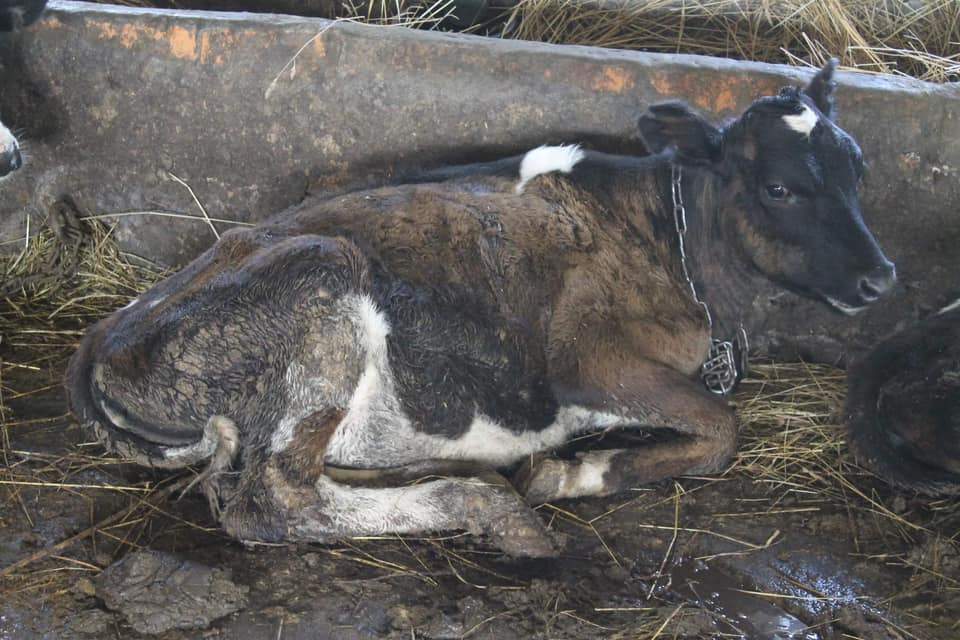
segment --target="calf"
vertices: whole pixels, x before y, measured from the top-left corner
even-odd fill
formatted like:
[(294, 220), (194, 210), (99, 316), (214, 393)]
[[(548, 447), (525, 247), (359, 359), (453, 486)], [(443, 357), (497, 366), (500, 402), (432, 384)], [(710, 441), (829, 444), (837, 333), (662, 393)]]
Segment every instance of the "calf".
[(851, 365), (848, 376), (847, 419), (849, 444), (859, 461), (873, 470), (878, 476), (895, 485), (931, 494), (960, 494), (960, 299), (912, 327), (887, 338)]
[[(540, 520), (495, 470), (524, 462), (514, 483), (529, 503), (609, 493), (679, 475), (721, 471), (735, 450), (736, 424), (731, 408), (705, 389), (698, 376), (711, 348), (711, 326), (684, 273), (728, 273), (734, 293), (740, 277), (772, 279), (851, 314), (891, 287), (894, 270), (861, 220), (856, 187), (863, 164), (858, 146), (832, 121), (832, 64), (803, 91), (794, 87), (757, 101), (734, 123), (718, 129), (679, 103), (654, 106), (638, 122), (654, 156), (640, 158), (588, 153), (574, 147), (544, 147), (517, 158), (451, 170), (444, 181), (401, 185), (306, 202), (252, 229), (230, 232), (198, 259), (89, 331), (68, 368), (71, 408), (108, 448), (146, 464), (167, 469), (207, 462), (201, 484), (226, 531), (241, 539), (327, 541), (346, 536), (453, 529), (485, 533), (510, 554), (542, 555), (551, 552)], [(571, 460), (538, 456), (581, 434), (615, 428), (672, 434), (639, 449), (616, 448), (581, 452)], [(748, 309), (729, 310), (706, 294), (714, 314), (713, 327), (734, 326)], [(686, 217), (685, 261), (682, 257), (677, 214)]]
[(40, 17), (47, 4), (47, 0), (0, 0), (0, 32), (10, 32), (17, 31), (30, 25)]
[[(38, 19), (46, 5), (47, 0), (0, 0), (0, 32), (13, 32), (28, 26)], [(21, 167), (23, 163), (23, 158), (20, 144), (15, 135), (0, 121), (0, 180), (7, 176)]]

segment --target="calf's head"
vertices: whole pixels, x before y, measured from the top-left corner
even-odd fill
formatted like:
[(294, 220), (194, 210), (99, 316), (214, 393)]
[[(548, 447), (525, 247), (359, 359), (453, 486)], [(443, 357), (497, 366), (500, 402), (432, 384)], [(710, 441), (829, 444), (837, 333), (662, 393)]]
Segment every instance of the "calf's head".
[(0, 32), (8, 32), (17, 31), (35, 22), (41, 15), (47, 3), (47, 0), (0, 0)]
[(798, 293), (823, 300), (840, 312), (854, 315), (891, 289), (895, 281), (895, 270), (862, 220), (858, 191), (864, 168), (862, 153), (852, 137), (836, 125), (833, 95), (835, 61), (830, 61), (805, 88), (787, 87), (776, 96), (758, 99), (735, 122), (718, 129), (680, 102), (655, 105), (639, 121), (641, 133), (652, 152), (674, 149), (677, 164), (707, 168), (716, 176), (718, 186), (715, 196), (719, 223), (741, 255), (770, 279)]
[[(48, 0), (0, 0), (0, 32), (11, 32), (18, 31), (36, 21), (41, 15)], [(16, 138), (4, 124), (0, 121), (0, 180), (22, 167), (23, 159), (20, 146)]]
[(22, 166), (23, 160), (19, 144), (16, 138), (2, 122), (0, 122), (0, 180), (18, 169)]

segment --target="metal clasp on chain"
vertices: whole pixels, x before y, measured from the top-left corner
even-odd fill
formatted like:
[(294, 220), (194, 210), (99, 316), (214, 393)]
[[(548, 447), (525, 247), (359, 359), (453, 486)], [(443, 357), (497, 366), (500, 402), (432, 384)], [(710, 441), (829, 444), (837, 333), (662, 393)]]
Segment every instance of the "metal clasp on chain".
[(706, 303), (700, 299), (688, 269), (684, 242), (687, 229), (685, 210), (682, 197), (681, 170), (679, 166), (671, 165), (671, 191), (675, 226), (677, 233), (683, 275), (690, 289), (694, 301), (702, 307), (711, 336), (711, 347), (706, 361), (701, 365), (700, 376), (708, 390), (719, 395), (727, 395), (734, 389), (738, 381), (746, 375), (749, 346), (745, 329), (740, 326), (733, 340), (724, 341), (712, 338), (713, 330), (712, 316)]

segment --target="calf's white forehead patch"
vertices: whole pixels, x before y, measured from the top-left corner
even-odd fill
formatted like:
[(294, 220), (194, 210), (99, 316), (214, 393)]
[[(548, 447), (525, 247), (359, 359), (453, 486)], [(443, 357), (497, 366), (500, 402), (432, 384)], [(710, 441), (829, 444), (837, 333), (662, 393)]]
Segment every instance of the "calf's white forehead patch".
[(786, 115), (781, 117), (788, 128), (805, 136), (809, 136), (819, 120), (818, 115), (808, 105), (803, 105), (801, 113), (794, 115)]
[(554, 172), (570, 173), (576, 164), (583, 160), (585, 155), (578, 145), (562, 145), (560, 146), (541, 146), (526, 153), (521, 162), (520, 169), (520, 180), (516, 186), (516, 193), (522, 193), (527, 183), (537, 176)]

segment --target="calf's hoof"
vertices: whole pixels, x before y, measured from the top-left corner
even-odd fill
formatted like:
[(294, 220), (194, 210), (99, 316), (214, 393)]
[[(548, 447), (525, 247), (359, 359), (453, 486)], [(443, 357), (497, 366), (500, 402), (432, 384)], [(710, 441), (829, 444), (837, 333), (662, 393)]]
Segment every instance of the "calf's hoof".
[(618, 487), (607, 482), (605, 476), (610, 467), (610, 461), (617, 452), (598, 451), (589, 453), (578, 453), (575, 460), (547, 458), (534, 461), (520, 470), (515, 478), (516, 485), (519, 493), (524, 496), (528, 504), (535, 505), (561, 499), (569, 499), (590, 496), (601, 496), (608, 495), (616, 491)]
[(550, 458), (544, 458), (527, 463), (519, 472), (515, 478), (518, 492), (523, 496), (528, 504), (535, 505), (546, 503), (561, 497), (563, 486), (568, 476), (568, 465), (566, 461)]
[(509, 556), (537, 558), (557, 556), (557, 550), (550, 538), (549, 534), (539, 517), (533, 510), (525, 508), (499, 517), (494, 517), (490, 525), (486, 527), (484, 532), (497, 547)]

